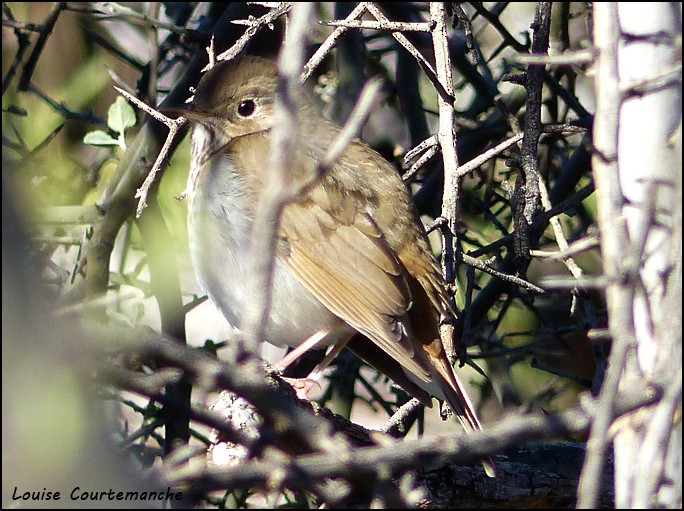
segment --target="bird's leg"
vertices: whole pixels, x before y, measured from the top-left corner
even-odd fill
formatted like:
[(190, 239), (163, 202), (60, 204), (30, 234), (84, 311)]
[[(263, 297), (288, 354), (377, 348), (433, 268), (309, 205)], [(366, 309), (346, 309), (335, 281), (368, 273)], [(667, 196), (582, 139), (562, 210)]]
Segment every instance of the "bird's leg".
[(293, 363), (297, 360), (305, 353), (316, 346), (320, 342), (331, 332), (333, 327), (332, 325), (316, 332), (303, 342), (286, 355), (282, 360), (275, 364), (276, 369), (282, 372)]
[(330, 364), (334, 359), (342, 350), (346, 345), (349, 339), (347, 338), (333, 345), (326, 355), (322, 361), (318, 363), (308, 376), (307, 379), (316, 382), (321, 376), (323, 372)]
[[(324, 371), (347, 344), (349, 338), (345, 338), (332, 346), (322, 361), (317, 364), (316, 366), (306, 378), (283, 378), (292, 385), (296, 392), (298, 398), (302, 399), (306, 399), (309, 391), (318, 381)], [(334, 329), (335, 325), (332, 325), (315, 333), (285, 356), (281, 361), (276, 364), (276, 368), (282, 372), (290, 365), (295, 362), (298, 358), (321, 342)]]
[(332, 346), (322, 361), (317, 364), (316, 366), (306, 378), (297, 379), (295, 378), (283, 378), (292, 385), (295, 390), (296, 394), (299, 399), (307, 399), (308, 393), (315, 384), (317, 384), (321, 376), (324, 371), (347, 344), (348, 339), (345, 339)]

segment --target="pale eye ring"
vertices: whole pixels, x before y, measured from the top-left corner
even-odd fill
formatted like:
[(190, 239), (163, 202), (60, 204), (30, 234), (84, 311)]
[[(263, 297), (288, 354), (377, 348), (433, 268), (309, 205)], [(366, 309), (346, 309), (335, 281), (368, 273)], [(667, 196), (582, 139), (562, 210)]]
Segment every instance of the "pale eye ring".
[(252, 99), (245, 99), (240, 101), (237, 108), (237, 112), (239, 116), (246, 118), (252, 116), (256, 109), (256, 102)]

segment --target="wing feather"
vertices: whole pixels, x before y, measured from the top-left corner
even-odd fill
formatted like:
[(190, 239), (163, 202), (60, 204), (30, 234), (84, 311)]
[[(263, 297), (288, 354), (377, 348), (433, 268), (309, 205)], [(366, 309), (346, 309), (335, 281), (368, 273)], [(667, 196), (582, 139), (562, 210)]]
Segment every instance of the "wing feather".
[(281, 236), (287, 248), (277, 254), (283, 263), (313, 295), (335, 314), (375, 342), (387, 353), (421, 379), (429, 380), (431, 375), (423, 357), (417, 356), (408, 331), (405, 316), (411, 306), (411, 296), (401, 265), (370, 216), (364, 212), (359, 212), (351, 219), (347, 209), (348, 223), (332, 222), (333, 214), (310, 200), (300, 200), (285, 207), (281, 221)]

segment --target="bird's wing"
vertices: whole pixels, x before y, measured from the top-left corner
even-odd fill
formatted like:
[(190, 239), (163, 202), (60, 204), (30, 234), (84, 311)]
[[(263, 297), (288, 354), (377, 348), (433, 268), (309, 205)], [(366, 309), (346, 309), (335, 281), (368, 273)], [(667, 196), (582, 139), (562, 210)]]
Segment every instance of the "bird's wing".
[(321, 187), (306, 197), (285, 207), (281, 220), (278, 257), (306, 288), (331, 311), (372, 340), (383, 350), (412, 373), (426, 381), (432, 379), (423, 357), (415, 352), (404, 318), (411, 305), (411, 297), (403, 268), (371, 216), (355, 206), (352, 196), (348, 200), (328, 202)]

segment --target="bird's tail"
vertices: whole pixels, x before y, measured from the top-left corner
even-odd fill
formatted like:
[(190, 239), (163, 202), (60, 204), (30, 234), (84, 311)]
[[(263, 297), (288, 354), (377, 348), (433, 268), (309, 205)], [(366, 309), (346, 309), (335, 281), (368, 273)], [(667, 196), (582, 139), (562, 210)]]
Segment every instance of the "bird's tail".
[[(438, 382), (452, 411), (458, 419), (465, 431), (478, 431), (482, 429), (481, 424), (476, 414), (475, 409), (466, 392), (464, 386), (453, 369), (446, 356), (441, 356), (439, 359), (434, 361), (434, 370), (433, 379)], [(496, 477), (496, 471), (492, 458), (488, 458), (481, 460), (486, 474), (490, 477)]]

